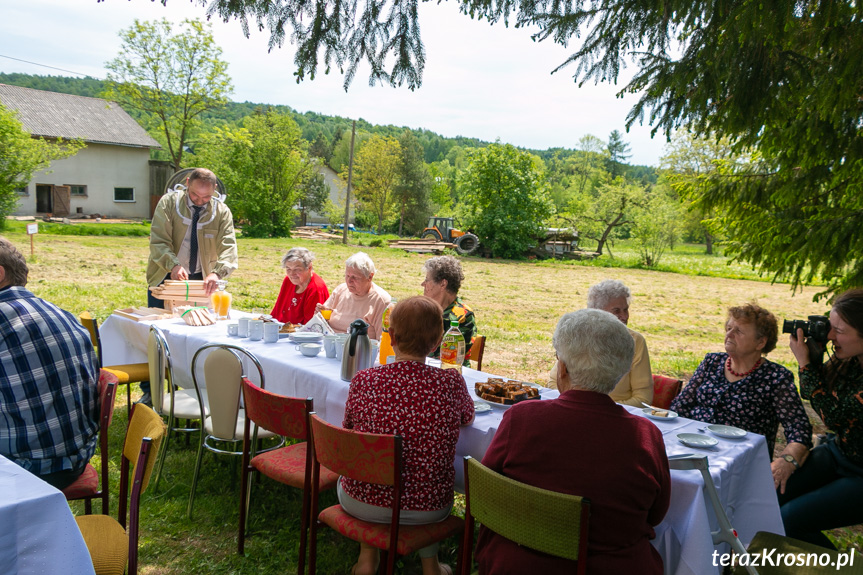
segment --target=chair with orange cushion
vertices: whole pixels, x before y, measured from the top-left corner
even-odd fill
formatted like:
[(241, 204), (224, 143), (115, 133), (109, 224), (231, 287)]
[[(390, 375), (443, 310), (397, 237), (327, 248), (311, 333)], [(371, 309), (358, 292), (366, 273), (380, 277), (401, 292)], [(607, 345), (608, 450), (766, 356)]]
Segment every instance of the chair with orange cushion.
[[(402, 475), (403, 453), (402, 436), (364, 433), (331, 425), (312, 412), (310, 416), (313, 447), (311, 514), (317, 521), (311, 521), (309, 573), (314, 575), (316, 567), (316, 536), (318, 523), (323, 523), (349, 538), (382, 550), (381, 567), (387, 575), (393, 575), (397, 555), (405, 555), (462, 532), (465, 520), (451, 515), (444, 521), (423, 525), (399, 525), (403, 479)], [(393, 506), (391, 522), (387, 524), (370, 523), (356, 518), (345, 512), (340, 505), (334, 505), (317, 514), (318, 498), (318, 479), (322, 465), (337, 474), (363, 482), (393, 487)], [(462, 553), (460, 544), (458, 555), (460, 562)], [(460, 564), (455, 572), (461, 572)]]
[(472, 344), (468, 358), (469, 360), (476, 361), (477, 365), (476, 369), (481, 372), (482, 368), (482, 363), (486, 338), (485, 336), (475, 336), (473, 339)]
[[(165, 430), (165, 426), (160, 417), (146, 405), (136, 404), (132, 410), (123, 448), (120, 475), (118, 521), (107, 515), (88, 515), (76, 517), (76, 521), (89, 551), (96, 575), (137, 575), (139, 512), (140, 496), (146, 490)], [(130, 494), (130, 468), (133, 475)]]
[(652, 376), (654, 384), (654, 397), (651, 403), (653, 406), (665, 409), (670, 408), (672, 401), (680, 392), (682, 388), (682, 382), (681, 380), (655, 374)]
[(131, 404), (131, 384), (149, 381), (149, 367), (148, 363), (127, 364), (104, 366), (103, 363), (101, 342), (99, 333), (97, 320), (87, 311), (80, 313), (79, 319), (81, 323), (89, 332), (92, 344), (96, 352), (98, 364), (98, 367), (105, 369), (115, 375), (118, 379), (119, 385), (126, 385), (127, 389), (127, 411)]
[[(250, 476), (255, 471), (284, 484), (303, 490), (298, 575), (304, 574), (311, 491), (312, 452), (307, 448), (309, 415), (313, 410), (313, 398), (302, 399), (287, 397), (266, 391), (245, 378), (243, 382), (243, 393), (246, 416), (244, 437), (238, 548), (238, 553), (242, 555), (244, 550), (245, 531), (251, 493)], [(258, 426), (278, 435), (303, 441), (292, 445), (257, 454), (255, 449)], [(335, 488), (338, 475), (322, 467), (318, 481), (318, 491)], [(256, 427), (253, 434), (250, 429), (252, 422)]]
[(67, 500), (85, 500), (85, 513), (89, 515), (92, 511), (91, 504), (93, 499), (102, 499), (102, 514), (106, 516), (109, 512), (108, 467), (108, 433), (114, 409), (114, 400), (118, 381), (116, 376), (102, 368), (99, 379), (100, 397), (100, 426), (99, 431), (100, 473), (88, 462), (84, 471), (76, 481), (62, 490)]

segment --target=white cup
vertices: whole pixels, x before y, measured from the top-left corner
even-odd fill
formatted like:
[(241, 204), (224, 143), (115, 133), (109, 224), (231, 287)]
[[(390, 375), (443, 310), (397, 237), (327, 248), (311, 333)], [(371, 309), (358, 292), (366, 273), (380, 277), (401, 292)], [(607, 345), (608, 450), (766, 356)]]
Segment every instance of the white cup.
[(370, 339), (370, 350), (371, 358), (370, 365), (374, 365), (378, 362), (379, 358), (380, 341), (378, 340)]
[(243, 317), (238, 320), (238, 331), (237, 335), (244, 338), (249, 337), (249, 328), (250, 318), (246, 317)]
[(336, 358), (336, 347), (338, 343), (339, 338), (335, 335), (325, 335), (323, 341), (324, 348), (327, 358)]
[(335, 349), (336, 359), (341, 360), (344, 352), (345, 342), (349, 339), (350, 335), (346, 334), (337, 334), (335, 344)]
[(323, 346), (321, 344), (313, 343), (306, 343), (295, 346), (295, 349), (304, 355), (304, 356), (311, 357), (317, 356), (320, 352)]
[(260, 341), (263, 337), (263, 328), (264, 324), (263, 320), (251, 320), (249, 323), (249, 339), (253, 341)]
[(278, 341), (279, 337), (280, 324), (271, 322), (267, 322), (263, 324), (263, 339), (265, 343), (275, 343)]
[(228, 336), (237, 336), (238, 334), (238, 327), (239, 327), (237, 323), (231, 323), (227, 325), (227, 330)]

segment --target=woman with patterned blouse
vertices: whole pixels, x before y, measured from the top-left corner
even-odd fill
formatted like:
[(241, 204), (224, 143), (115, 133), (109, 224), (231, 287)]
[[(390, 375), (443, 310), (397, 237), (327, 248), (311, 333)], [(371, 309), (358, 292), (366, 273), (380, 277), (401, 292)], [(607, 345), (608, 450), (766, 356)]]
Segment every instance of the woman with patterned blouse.
[(812, 444), (812, 428), (795, 385), (793, 375), (789, 370), (762, 357), (774, 349), (778, 338), (777, 320), (773, 314), (754, 304), (729, 308), (725, 329), (725, 353), (708, 353), (688, 383), (671, 405), (671, 409), (686, 417), (707, 423), (731, 425), (765, 436), (771, 460), (779, 423), (782, 423), (787, 443), (781, 454), (771, 464), (775, 485), (782, 490), (794, 470), (801, 464)]
[(790, 346), (798, 361), (802, 396), (808, 400), (831, 432), (827, 441), (811, 451), (805, 465), (790, 478), (784, 491), (778, 495), (787, 536), (832, 549), (836, 548), (821, 531), (863, 523), (863, 366), (863, 289), (854, 289), (841, 294), (835, 301), (829, 318), (831, 327), (827, 337), (833, 343), (833, 355), (824, 366), (813, 365), (801, 330), (791, 336)]
[[(377, 434), (400, 434), (403, 438), (403, 470), (404, 490), (401, 497), (400, 523), (417, 525), (443, 521), (449, 516), (453, 503), (455, 449), (461, 426), (470, 424), (474, 417), (474, 405), (463, 378), (456, 370), (433, 367), (425, 365), (425, 357), (440, 344), (443, 334), (440, 305), (429, 297), (415, 296), (398, 303), (391, 312), (389, 332), (395, 353), (395, 362), (358, 372), (351, 381), (343, 424), (345, 428)], [(340, 504), (347, 513), (369, 522), (389, 523), (392, 515), (392, 488), (341, 478), (337, 490)], [(377, 572), (380, 560), (378, 549), (361, 543), (359, 560), (352, 570), (352, 575), (372, 575)], [(452, 575), (451, 567), (438, 563), (437, 555), (438, 545), (434, 545), (419, 550), (424, 575)]]

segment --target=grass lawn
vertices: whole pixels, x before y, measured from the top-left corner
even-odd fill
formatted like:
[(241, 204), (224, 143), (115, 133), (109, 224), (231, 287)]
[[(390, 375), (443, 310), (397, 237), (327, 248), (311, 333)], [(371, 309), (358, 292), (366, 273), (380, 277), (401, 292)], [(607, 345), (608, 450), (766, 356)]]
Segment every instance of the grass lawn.
[[(688, 378), (706, 353), (723, 350), (723, 329), (726, 307), (754, 300), (782, 318), (801, 318), (826, 311), (824, 305), (811, 302), (818, 288), (808, 287), (794, 295), (788, 285), (758, 281), (758, 274), (742, 265), (727, 266), (724, 257), (702, 255), (700, 246), (680, 246), (663, 260), (668, 269), (684, 273), (631, 269), (636, 255), (622, 242), (614, 248), (615, 258), (589, 262), (518, 262), (472, 258), (462, 259), (466, 278), (459, 295), (475, 310), (480, 333), (487, 336), (484, 371), (544, 383), (554, 358), (550, 335), (561, 314), (584, 306), (588, 287), (605, 278), (621, 278), (633, 291), (630, 326), (646, 336), (654, 372)], [(236, 466), (206, 453), (196, 501), (194, 522), (187, 522), (185, 515), (197, 438), (188, 447), (180, 440), (171, 446), (159, 492), (147, 492), (142, 510), (141, 572), (145, 574), (242, 573), (263, 575), (295, 571), (298, 543), (300, 493), (265, 480), (255, 483), (246, 558), (235, 555), (239, 484)], [(36, 255), (30, 260), (30, 290), (75, 314), (87, 308), (101, 321), (117, 308), (145, 304), (145, 272), (148, 256), (147, 237), (72, 236), (41, 234), (36, 237)], [(382, 247), (376, 248), (286, 239), (239, 239), (240, 269), (231, 276), (228, 288), (238, 309), (271, 309), (284, 276), (279, 264), (281, 255), (292, 246), (306, 246), (317, 254), (316, 270), (332, 289), (343, 281), (343, 260), (360, 249), (369, 253), (379, 270), (374, 280), (398, 299), (421, 293), (423, 256)], [(319, 542), (319, 573), (347, 573), (356, 558), (357, 546), (324, 530)], [(126, 422), (125, 390), (120, 389), (112, 432), (112, 453), (118, 453)], [(21, 225), (11, 225), (5, 235), (27, 255), (30, 243)], [(797, 368), (784, 338), (769, 358), (792, 368)], [(455, 542), (443, 548), (442, 559), (454, 563)], [(402, 572), (419, 572), (418, 560), (408, 558)], [(119, 464), (114, 458), (112, 492), (116, 493)], [(841, 542), (860, 544), (862, 538), (848, 532)], [(327, 493), (321, 504), (333, 504), (335, 496)], [(356, 236), (366, 245), (374, 237)]]

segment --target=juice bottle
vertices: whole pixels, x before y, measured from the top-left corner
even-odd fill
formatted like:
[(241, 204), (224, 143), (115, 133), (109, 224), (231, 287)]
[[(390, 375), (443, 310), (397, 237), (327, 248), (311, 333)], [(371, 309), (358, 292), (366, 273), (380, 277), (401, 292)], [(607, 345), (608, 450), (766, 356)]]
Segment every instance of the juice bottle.
[(465, 341), (463, 336), (459, 329), (457, 320), (452, 320), (450, 329), (444, 334), (440, 349), (441, 369), (456, 369), (460, 374), (465, 355)]
[(232, 294), (224, 290), (226, 289), (227, 281), (223, 280), (219, 280), (217, 291), (213, 293), (211, 297), (213, 307), (218, 319), (228, 319), (232, 301)]
[(387, 358), (395, 354), (394, 350), (392, 346), (389, 331), (389, 317), (396, 302), (396, 298), (391, 298), (391, 302), (383, 312), (382, 321), (382, 332), (380, 342), (379, 362), (382, 366), (387, 363)]

